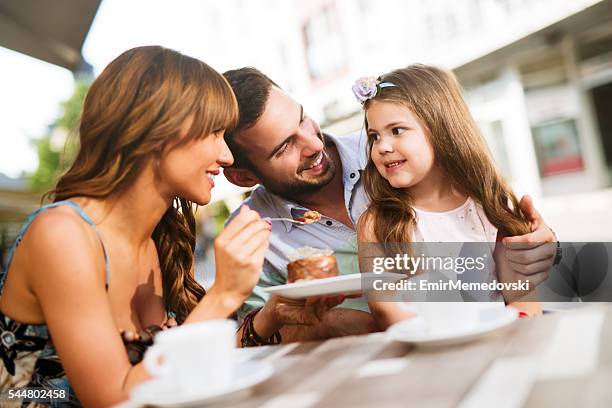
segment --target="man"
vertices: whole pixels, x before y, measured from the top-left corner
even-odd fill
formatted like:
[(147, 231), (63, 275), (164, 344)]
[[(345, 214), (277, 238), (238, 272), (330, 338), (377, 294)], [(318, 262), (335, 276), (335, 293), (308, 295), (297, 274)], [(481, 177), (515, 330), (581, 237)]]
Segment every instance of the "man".
[[(366, 141), (363, 135), (337, 138), (332, 135), (323, 134), (318, 124), (304, 113), (304, 109), (270, 79), (254, 68), (243, 68), (223, 73), (236, 94), (240, 111), (239, 123), (234, 131), (225, 135), (235, 160), (233, 166), (223, 171), (230, 182), (243, 187), (258, 186), (244, 203), (264, 217), (297, 218), (307, 210), (318, 211), (323, 217), (316, 223), (298, 228), (289, 222), (274, 223), (268, 251), (259, 284), (238, 313), (240, 319), (248, 318), (249, 331), (263, 341), (279, 331), (284, 341), (299, 341), (375, 331), (378, 327), (368, 311), (365, 299), (349, 299), (334, 309), (335, 302), (295, 302), (268, 296), (263, 288), (287, 283), (286, 264), (290, 261), (287, 257), (294, 249), (304, 246), (331, 248), (338, 259), (341, 273), (359, 273), (355, 226), (367, 203), (360, 176), (366, 164)], [(519, 274), (529, 275), (529, 279), (536, 284), (546, 279), (555, 254), (551, 245), (540, 245), (555, 240), (554, 234), (544, 223), (527, 196), (521, 202), (521, 207), (533, 226), (533, 232), (524, 236), (508, 238), (517, 248), (508, 252), (509, 260)]]

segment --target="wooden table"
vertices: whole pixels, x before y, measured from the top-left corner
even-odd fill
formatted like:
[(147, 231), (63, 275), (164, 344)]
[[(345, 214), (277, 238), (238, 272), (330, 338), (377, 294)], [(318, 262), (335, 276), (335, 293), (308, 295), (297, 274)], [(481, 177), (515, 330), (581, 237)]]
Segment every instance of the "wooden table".
[(426, 349), (387, 340), (383, 333), (334, 339), (318, 342), (298, 343), (249, 349), (250, 358), (273, 362), (275, 375), (254, 388), (250, 397), (225, 406), (274, 408), (337, 407), (455, 407), (612, 407), (612, 306), (605, 304), (592, 304), (575, 310), (554, 313), (531, 319), (521, 319), (510, 327), (480, 340), (458, 346)]

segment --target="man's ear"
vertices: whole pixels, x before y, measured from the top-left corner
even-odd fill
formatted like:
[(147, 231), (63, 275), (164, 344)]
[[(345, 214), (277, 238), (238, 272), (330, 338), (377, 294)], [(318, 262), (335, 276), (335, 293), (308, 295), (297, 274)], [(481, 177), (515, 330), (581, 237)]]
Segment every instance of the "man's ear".
[(223, 169), (223, 173), (225, 176), (231, 183), (240, 187), (253, 187), (261, 182), (259, 178), (251, 170), (240, 168), (229, 167)]

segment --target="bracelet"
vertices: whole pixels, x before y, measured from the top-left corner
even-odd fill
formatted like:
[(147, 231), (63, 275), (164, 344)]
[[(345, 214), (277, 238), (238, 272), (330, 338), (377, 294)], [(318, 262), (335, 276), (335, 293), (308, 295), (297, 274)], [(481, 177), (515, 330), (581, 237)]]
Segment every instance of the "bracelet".
[(241, 338), (241, 347), (249, 347), (267, 345), (273, 345), (280, 344), (282, 340), (281, 335), (279, 331), (275, 332), (270, 338), (266, 339), (263, 338), (256, 333), (254, 326), (254, 319), (256, 315), (261, 309), (261, 307), (251, 312), (247, 315), (243, 321), (242, 325), (240, 326), (243, 330)]
[(556, 240), (556, 251), (555, 256), (553, 262), (553, 266), (559, 265), (562, 259), (562, 249), (559, 241), (555, 232), (549, 227), (550, 230), (553, 234)]
[(562, 257), (562, 249), (559, 241), (557, 241), (556, 246), (556, 252), (555, 257), (553, 261), (553, 266), (555, 266), (561, 263)]

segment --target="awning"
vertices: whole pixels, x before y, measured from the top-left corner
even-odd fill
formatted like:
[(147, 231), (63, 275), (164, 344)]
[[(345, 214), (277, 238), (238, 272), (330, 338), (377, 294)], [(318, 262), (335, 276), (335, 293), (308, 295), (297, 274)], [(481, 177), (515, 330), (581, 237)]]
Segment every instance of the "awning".
[(0, 5), (0, 46), (5, 47), (36, 58), (65, 68), (75, 73), (84, 70), (88, 70), (87, 66), (81, 53), (82, 46), (102, 0), (1, 0)]
[(552, 45), (558, 42), (566, 33), (576, 36), (579, 41), (583, 39), (581, 35), (590, 29), (597, 27), (597, 35), (601, 35), (602, 28), (606, 29), (604, 34), (608, 35), (610, 22), (612, 18), (612, 0), (603, 0), (550, 25), (496, 50), (452, 69), (462, 82), (472, 76), (477, 76), (481, 74), (481, 69), (490, 70), (506, 64), (509, 59), (525, 50), (532, 50), (539, 44), (543, 43)]

